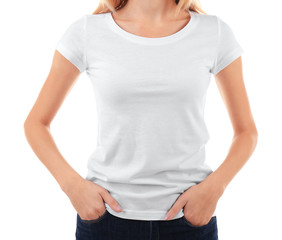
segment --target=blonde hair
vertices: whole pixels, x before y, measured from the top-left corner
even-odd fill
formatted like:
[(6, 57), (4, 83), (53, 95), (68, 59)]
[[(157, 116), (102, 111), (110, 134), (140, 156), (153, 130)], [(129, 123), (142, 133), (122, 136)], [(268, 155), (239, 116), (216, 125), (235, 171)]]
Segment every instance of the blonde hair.
[[(100, 0), (98, 6), (92, 14), (96, 14), (110, 12), (108, 11), (114, 12), (119, 9), (125, 6), (128, 1), (129, 0)], [(175, 2), (177, 5), (177, 6), (175, 14), (177, 15), (182, 9), (187, 10), (191, 10), (197, 12), (201, 14), (207, 14), (202, 8), (199, 0), (175, 0)]]

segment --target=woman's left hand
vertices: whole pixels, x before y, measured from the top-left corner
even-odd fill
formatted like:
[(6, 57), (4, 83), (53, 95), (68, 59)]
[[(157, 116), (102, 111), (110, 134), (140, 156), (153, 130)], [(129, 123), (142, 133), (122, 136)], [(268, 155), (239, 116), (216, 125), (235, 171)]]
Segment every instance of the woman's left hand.
[(193, 225), (198, 226), (202, 226), (208, 224), (216, 208), (217, 203), (222, 194), (224, 190), (221, 186), (213, 177), (211, 173), (207, 178), (198, 184), (194, 185), (186, 190), (185, 192), (180, 195), (168, 212), (166, 216), (168, 216), (167, 220), (172, 219), (183, 207), (183, 212), (186, 219)]

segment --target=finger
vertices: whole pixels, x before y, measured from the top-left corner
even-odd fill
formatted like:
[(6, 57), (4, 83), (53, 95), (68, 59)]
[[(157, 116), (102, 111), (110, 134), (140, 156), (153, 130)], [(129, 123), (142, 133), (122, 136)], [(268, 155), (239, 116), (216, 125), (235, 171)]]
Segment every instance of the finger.
[(170, 209), (167, 213), (165, 217), (165, 220), (169, 220), (175, 217), (176, 214), (182, 209), (186, 202), (184, 199), (180, 198), (179, 198)]
[(123, 211), (122, 210), (122, 209), (120, 205), (118, 203), (110, 194), (107, 190), (103, 191), (102, 191), (101, 195), (104, 200), (111, 208), (117, 212)]

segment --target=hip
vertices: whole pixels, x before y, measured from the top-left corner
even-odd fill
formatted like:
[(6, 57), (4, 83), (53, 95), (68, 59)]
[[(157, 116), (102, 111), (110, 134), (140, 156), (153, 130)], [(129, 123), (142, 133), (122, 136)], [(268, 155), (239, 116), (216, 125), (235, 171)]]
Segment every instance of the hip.
[(218, 240), (217, 218), (214, 214), (207, 225), (199, 226), (194, 226), (183, 216), (168, 221), (164, 220), (140, 220), (121, 218), (112, 214), (106, 209), (105, 213), (98, 218), (90, 221), (82, 220), (77, 213), (77, 223), (75, 235), (76, 235), (76, 240), (133, 240), (131, 239), (139, 240), (176, 240), (180, 239), (201, 240)]

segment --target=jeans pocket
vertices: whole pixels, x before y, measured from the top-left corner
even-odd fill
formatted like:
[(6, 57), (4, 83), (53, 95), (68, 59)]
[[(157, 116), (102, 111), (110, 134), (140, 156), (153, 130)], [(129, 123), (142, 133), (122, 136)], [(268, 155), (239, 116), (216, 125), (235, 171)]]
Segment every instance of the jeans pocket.
[(90, 224), (88, 225), (99, 222), (103, 219), (108, 215), (108, 212), (106, 208), (106, 211), (99, 217), (95, 219), (88, 220), (80, 219), (82, 218), (78, 215), (80, 214), (77, 214), (79, 218), (81, 221), (82, 222), (86, 224)]
[(189, 226), (195, 228), (202, 228), (206, 227), (212, 223), (214, 221), (215, 221), (216, 216), (213, 216), (207, 224), (200, 226), (193, 225), (183, 214), (182, 220), (183, 218), (184, 223)]

